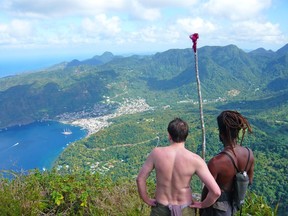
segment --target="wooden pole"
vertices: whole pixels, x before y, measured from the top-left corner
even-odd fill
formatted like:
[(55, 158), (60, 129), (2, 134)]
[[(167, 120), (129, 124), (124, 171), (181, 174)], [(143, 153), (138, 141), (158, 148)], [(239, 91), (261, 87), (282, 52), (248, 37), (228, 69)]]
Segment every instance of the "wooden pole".
[(196, 80), (197, 84), (198, 96), (200, 115), (201, 126), (202, 132), (202, 156), (203, 160), (205, 160), (206, 148), (206, 137), (204, 120), (203, 107), (203, 103), (201, 89), (201, 84), (199, 76), (198, 64), (197, 45), (197, 40), (199, 37), (200, 36), (196, 33), (192, 34), (194, 35), (190, 35), (190, 39), (191, 39), (193, 43), (193, 47), (192, 47), (194, 51), (195, 63)]

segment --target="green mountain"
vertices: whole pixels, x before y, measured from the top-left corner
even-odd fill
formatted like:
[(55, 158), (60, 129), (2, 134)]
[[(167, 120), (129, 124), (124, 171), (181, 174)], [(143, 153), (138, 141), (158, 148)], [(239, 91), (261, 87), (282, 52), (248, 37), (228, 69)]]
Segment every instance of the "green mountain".
[[(134, 178), (147, 155), (155, 145), (166, 145), (166, 131), (167, 123), (174, 117), (179, 116), (188, 121), (191, 128), (187, 143), (189, 149), (201, 154), (201, 132), (199, 120), (197, 88), (195, 78), (195, 57), (192, 49), (173, 49), (147, 56), (134, 55), (128, 57), (114, 56), (111, 52), (82, 61), (74, 60), (68, 63), (62, 63), (45, 70), (34, 73), (27, 73), (0, 79), (0, 129), (11, 126), (49, 119), (56, 120), (66, 118), (95, 117), (113, 114), (107, 121), (110, 126), (66, 148), (56, 161), (54, 167), (62, 173), (71, 173), (82, 170), (108, 175), (113, 179), (120, 179), (124, 176)], [(204, 107), (205, 121), (207, 133), (207, 161), (223, 147), (218, 140), (216, 117), (223, 109), (232, 109), (239, 110), (251, 121), (254, 132), (252, 136), (248, 136), (244, 144), (252, 148), (256, 158), (255, 177), (251, 190), (263, 196), (274, 206), (279, 202), (283, 213), (287, 208), (287, 168), (288, 118), (287, 114), (288, 102), (288, 44), (275, 52), (265, 50), (261, 48), (247, 53), (233, 45), (222, 47), (208, 46), (198, 49), (198, 61)], [(201, 190), (201, 183), (196, 179), (193, 184), (196, 192)], [(145, 100), (135, 106), (130, 106), (129, 102)], [(148, 104), (149, 108), (139, 111)], [(86, 116), (80, 115), (84, 110)]]
[(106, 63), (110, 61), (115, 58), (117, 57), (110, 52), (105, 52), (100, 56), (97, 55), (90, 59), (84, 60), (85, 61), (80, 61), (76, 59), (75, 59), (70, 62), (66, 64), (66, 67), (73, 67), (83, 65), (101, 65)]
[[(189, 94), (193, 100), (197, 99), (197, 93), (190, 95), (191, 89), (195, 89), (195, 63), (194, 55), (191, 49), (174, 49), (148, 56), (140, 56), (120, 57), (107, 52), (100, 56), (95, 56), (90, 59), (82, 61), (74, 60), (61, 67), (52, 68), (38, 72), (0, 78), (0, 110), (0, 128), (21, 124), (25, 124), (44, 119), (54, 119), (57, 115), (68, 112), (74, 112), (91, 108), (96, 104), (105, 102), (104, 96), (112, 97), (122, 93), (125, 89), (127, 97), (144, 97), (152, 105), (160, 103), (164, 104), (171, 100), (171, 95), (184, 99)], [(198, 50), (199, 73), (202, 84), (203, 98), (210, 100), (222, 97), (233, 98), (256, 98), (268, 95), (277, 95), (278, 90), (287, 91), (288, 74), (287, 63), (287, 45), (275, 52), (262, 50), (258, 50), (247, 53), (233, 45), (222, 47), (203, 47)]]

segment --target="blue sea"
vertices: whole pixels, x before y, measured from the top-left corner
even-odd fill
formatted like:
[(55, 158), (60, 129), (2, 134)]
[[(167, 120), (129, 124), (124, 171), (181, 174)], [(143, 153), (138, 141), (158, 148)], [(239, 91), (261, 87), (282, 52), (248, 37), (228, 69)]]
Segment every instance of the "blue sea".
[[(73, 142), (83, 138), (87, 135), (87, 131), (75, 126), (63, 124), (58, 122), (48, 121), (44, 122), (38, 122), (23, 126), (12, 127), (7, 129), (2, 129), (0, 132), (0, 170), (12, 170), (18, 172), (26, 171), (31, 169), (48, 170), (52, 168), (53, 163), (55, 160), (67, 146)], [(69, 129), (72, 133), (68, 135), (64, 135), (62, 132)]]
[[(34, 72), (43, 70), (44, 68), (48, 68), (54, 65), (58, 64), (62, 62), (68, 62), (75, 58), (75, 56), (68, 55), (52, 56), (45, 56), (41, 55), (37, 56), (29, 56), (29, 55), (17, 56), (16, 57), (14, 53), (13, 56), (10, 52), (10, 56), (4, 56), (0, 54), (0, 78), (7, 76), (15, 75), (27, 72)], [(87, 59), (86, 55), (80, 54), (79, 54), (77, 58), (78, 60)]]
[(49, 61), (50, 60), (44, 59), (17, 59), (17, 61), (13, 60), (0, 60), (0, 78), (3, 77), (7, 76), (14, 75), (30, 71), (34, 71), (46, 68), (60, 62), (61, 61), (54, 60), (53, 62), (53, 59)]

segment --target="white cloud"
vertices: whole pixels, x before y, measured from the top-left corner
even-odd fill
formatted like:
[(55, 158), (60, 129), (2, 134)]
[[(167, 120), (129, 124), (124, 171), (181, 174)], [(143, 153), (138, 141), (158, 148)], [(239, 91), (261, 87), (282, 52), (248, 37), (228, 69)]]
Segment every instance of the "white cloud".
[(147, 27), (137, 32), (134, 32), (132, 36), (133, 36), (133, 40), (139, 42), (137, 41), (148, 42), (156, 42), (159, 38), (160, 34), (159, 29), (153, 26), (149, 27)]
[[(107, 1), (101, 0), (60, 0), (40, 0), (35, 2), (35, 0), (3, 0), (0, 4), (0, 8), (6, 13), (13, 14), (14, 16), (30, 18), (50, 18), (72, 16), (94, 16), (95, 14), (104, 13), (120, 13), (139, 19), (154, 21), (162, 16), (158, 8), (139, 0), (111, 0)], [(185, 2), (185, 0), (181, 0), (180, 2)]]
[(13, 44), (27, 43), (30, 39), (33, 32), (30, 22), (22, 20), (14, 19), (9, 23), (0, 25), (0, 43), (9, 43), (9, 42)]
[(271, 5), (271, 0), (207, 0), (203, 1), (195, 0), (113, 0), (106, 1), (101, 0), (13, 0), (0, 0), (0, 44), (7, 46), (11, 45), (34, 46), (60, 47), (66, 45), (70, 47), (92, 46), (103, 47), (107, 50), (124, 50), (128, 47), (138, 49), (168, 49), (172, 46), (181, 48), (190, 46), (189, 34), (198, 32), (200, 36), (199, 42), (204, 45), (220, 45), (246, 43), (261, 45), (267, 43), (272, 46), (275, 41), (283, 44), (287, 43), (283, 35), (287, 34), (285, 29), (283, 24), (279, 25), (269, 21), (265, 14)]
[(1, 24), (0, 25), (0, 45), (3, 44), (9, 43), (9, 35), (7, 29), (7, 25)]
[(123, 37), (124, 40), (131, 45), (132, 44), (134, 44), (141, 48), (146, 47), (143, 49), (151, 50), (155, 51), (158, 47), (160, 47), (164, 44), (170, 46), (173, 44), (177, 43), (181, 37), (181, 32), (180, 34), (179, 29), (175, 29), (175, 27), (173, 26), (167, 26), (167, 28), (161, 28), (154, 26), (150, 26), (133, 32), (126, 35), (128, 36)]
[(178, 1), (172, 0), (138, 0), (139, 3), (147, 7), (158, 8), (176, 7), (187, 7), (193, 5), (198, 1), (196, 0), (176, 0)]
[(271, 5), (271, 0), (209, 0), (203, 7), (205, 11), (211, 13), (209, 14), (215, 15), (219, 17), (227, 18), (231, 20), (246, 20), (254, 17), (260, 14), (261, 11), (270, 7)]
[(238, 40), (242, 40), (246, 41), (255, 42), (255, 41), (263, 43), (282, 43), (283, 45), (283, 35), (280, 29), (278, 24), (273, 24), (270, 22), (266, 22), (262, 23), (253, 21), (247, 22), (249, 21), (246, 21), (242, 22), (238, 22), (233, 24), (232, 26), (232, 30), (235, 34), (231, 34), (236, 36)]
[(176, 21), (176, 25), (180, 26), (183, 30), (189, 34), (197, 32), (201, 34), (202, 33), (206, 34), (214, 32), (217, 28), (214, 24), (208, 21), (206, 21), (199, 17), (193, 19), (191, 18), (185, 18), (179, 19)]
[(94, 19), (86, 18), (82, 21), (82, 25), (81, 26), (83, 30), (83, 34), (88, 36), (91, 37), (98, 37), (105, 40), (105, 39), (113, 37), (119, 33), (121, 32), (120, 21), (119, 17), (114, 16), (110, 18), (109, 18), (104, 14), (99, 14), (94, 17)]
[(154, 20), (160, 17), (160, 13), (158, 9), (149, 5), (145, 4), (138, 0), (111, 0), (107, 1), (101, 0), (60, 0), (41, 0), (37, 1), (33, 0), (4, 0), (0, 5), (0, 9), (2, 9), (9, 13), (13, 14), (14, 16), (43, 18), (73, 16), (85, 15), (83, 16), (93, 16), (98, 13), (117, 12), (147, 20)]
[(16, 15), (22, 16), (43, 17), (49, 17), (53, 16), (60, 17), (70, 15), (92, 15), (96, 13), (104, 12), (107, 10), (117, 10), (125, 8), (125, 0), (94, 1), (92, 0), (60, 0), (62, 1), (56, 0), (41, 0), (37, 1), (33, 0), (4, 0), (0, 6), (7, 11)]
[(10, 25), (9, 28), (9, 32), (11, 36), (11, 37), (20, 38), (26, 38), (30, 36), (31, 36), (32, 32), (32, 28), (30, 22), (21, 20), (13, 20)]
[(130, 5), (129, 7), (130, 7), (129, 11), (130, 11), (132, 17), (145, 20), (151, 21), (159, 19), (161, 16), (161, 14), (159, 10), (155, 8), (147, 8), (145, 7), (137, 1), (135, 0), (133, 0)]

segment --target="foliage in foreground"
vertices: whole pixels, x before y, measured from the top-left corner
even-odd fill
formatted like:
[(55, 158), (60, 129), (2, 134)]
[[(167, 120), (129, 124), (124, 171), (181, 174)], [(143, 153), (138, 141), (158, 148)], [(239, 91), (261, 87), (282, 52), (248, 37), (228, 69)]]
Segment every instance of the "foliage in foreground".
[[(89, 173), (77, 173), (61, 175), (54, 171), (49, 171), (41, 173), (37, 170), (33, 170), (27, 175), (18, 175), (10, 180), (3, 177), (0, 180), (0, 215), (79, 215), (107, 215), (111, 216), (116, 215), (149, 215), (150, 209), (139, 198), (135, 181), (127, 178), (112, 181), (109, 177), (101, 175), (97, 173), (93, 174)], [(272, 216), (276, 215), (277, 207), (275, 210), (268, 206), (263, 198), (254, 194), (249, 194), (244, 207), (242, 215), (259, 215)], [(148, 188), (150, 192), (154, 191), (154, 184), (148, 181)]]

